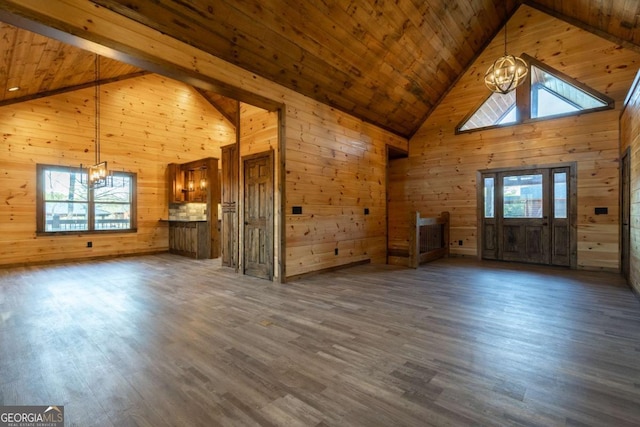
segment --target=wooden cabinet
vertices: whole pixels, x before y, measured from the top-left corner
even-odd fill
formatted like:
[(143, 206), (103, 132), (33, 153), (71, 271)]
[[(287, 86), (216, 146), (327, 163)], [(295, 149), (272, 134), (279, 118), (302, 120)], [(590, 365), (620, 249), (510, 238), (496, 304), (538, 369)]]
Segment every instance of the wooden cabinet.
[(221, 262), (223, 266), (238, 268), (238, 182), (239, 154), (237, 144), (221, 147), (221, 165), (222, 169), (221, 182), (222, 193), (221, 200), (221, 242), (222, 258)]
[(205, 158), (187, 163), (181, 164), (172, 163), (168, 165), (168, 200), (170, 204), (206, 203), (206, 221), (176, 221), (170, 215), (169, 222), (169, 244), (170, 252), (200, 258), (216, 258), (220, 256), (220, 234), (218, 224), (218, 205), (220, 201), (220, 188), (218, 166), (218, 158)]
[(168, 194), (169, 192), (169, 203), (180, 203), (184, 202), (184, 193), (183, 191), (184, 175), (180, 164), (172, 163), (168, 165), (168, 178), (167, 182), (169, 183)]
[[(172, 163), (168, 165), (169, 203), (198, 202), (206, 202), (210, 198), (211, 188), (216, 188), (211, 186), (217, 182), (217, 159), (209, 158), (183, 164)], [(212, 172), (216, 175), (213, 181), (210, 176)]]
[(208, 221), (169, 221), (169, 252), (172, 253), (186, 256), (197, 259), (203, 259), (210, 258), (211, 249), (210, 246), (210, 234)]

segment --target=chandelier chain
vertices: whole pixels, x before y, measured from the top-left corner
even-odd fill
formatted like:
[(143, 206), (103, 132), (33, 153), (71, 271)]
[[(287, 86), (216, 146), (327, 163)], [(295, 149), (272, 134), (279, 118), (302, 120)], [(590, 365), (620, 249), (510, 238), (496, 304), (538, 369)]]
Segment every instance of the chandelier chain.
[(95, 164), (100, 164), (100, 92), (99, 88), (100, 70), (100, 66), (99, 55), (95, 54), (94, 74), (95, 78), (94, 87), (95, 113), (94, 121), (95, 135)]

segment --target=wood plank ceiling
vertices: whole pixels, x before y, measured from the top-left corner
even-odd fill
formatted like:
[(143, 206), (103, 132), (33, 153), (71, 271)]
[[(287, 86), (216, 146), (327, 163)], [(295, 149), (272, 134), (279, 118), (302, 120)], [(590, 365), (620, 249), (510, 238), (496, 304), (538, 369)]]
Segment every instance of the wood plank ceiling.
[[(97, 81), (101, 83), (138, 76), (147, 72), (137, 67), (104, 57), (99, 56), (99, 80), (96, 75), (95, 54), (44, 36), (0, 22), (0, 106), (94, 85)], [(210, 91), (200, 90), (198, 91), (235, 126), (238, 107), (236, 101)]]
[[(405, 137), (413, 135), (447, 91), (520, 4), (522, 0), (402, 0), (396, 1), (344, 0), (303, 1), (295, 0), (218, 0), (214, 2), (205, 0), (91, 0), (96, 4), (106, 7), (266, 78)], [(34, 39), (37, 54), (12, 40), (8, 26), (2, 26), (0, 84), (5, 86), (0, 100), (20, 95), (7, 93), (6, 89), (13, 85), (27, 86), (34, 93), (55, 89), (70, 83), (77, 84), (94, 80), (92, 54), (65, 53), (70, 47), (47, 47), (53, 42)], [(640, 50), (640, 2), (635, 0), (538, 0), (526, 3)], [(141, 70), (104, 59), (104, 76), (133, 73)]]
[[(31, 32), (17, 28), (8, 24), (0, 23), (0, 104), (5, 104), (15, 99), (29, 99), (44, 93), (53, 93), (66, 88), (83, 86), (96, 80), (95, 67), (95, 54)], [(107, 58), (100, 58), (100, 80), (110, 80), (140, 73), (141, 69)], [(14, 91), (10, 88), (20, 88)]]

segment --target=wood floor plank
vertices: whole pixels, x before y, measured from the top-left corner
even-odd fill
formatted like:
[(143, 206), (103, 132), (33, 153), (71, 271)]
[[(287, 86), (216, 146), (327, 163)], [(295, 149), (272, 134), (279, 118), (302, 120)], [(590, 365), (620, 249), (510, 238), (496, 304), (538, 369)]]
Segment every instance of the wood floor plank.
[(450, 258), (423, 265), (415, 270), (395, 266), (365, 265), (305, 278), (284, 285), (238, 275), (213, 260), (194, 260), (167, 254), (82, 263), (1, 269), (0, 283), (0, 405), (64, 404), (70, 425), (94, 426), (263, 426), (290, 425), (433, 426), (488, 425), (505, 426), (596, 425), (634, 426), (640, 419), (640, 302), (616, 274)]

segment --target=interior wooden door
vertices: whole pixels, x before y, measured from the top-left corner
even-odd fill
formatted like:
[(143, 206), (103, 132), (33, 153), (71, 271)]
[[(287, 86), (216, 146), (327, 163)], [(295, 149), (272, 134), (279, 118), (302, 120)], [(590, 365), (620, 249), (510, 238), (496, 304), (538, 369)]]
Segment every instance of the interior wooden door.
[(244, 234), (243, 269), (245, 274), (270, 280), (273, 278), (273, 235), (274, 231), (273, 220), (273, 157), (272, 152), (244, 158)]
[(238, 237), (239, 233), (238, 220), (238, 195), (239, 165), (238, 148), (237, 144), (221, 147), (222, 180), (221, 185), (222, 194), (221, 199), (221, 246), (222, 258), (221, 262), (223, 266), (238, 268)]
[(572, 205), (571, 188), (571, 171), (569, 166), (563, 167), (541, 168), (521, 170), (494, 171), (482, 173), (481, 178), (482, 191), (479, 192), (479, 212), (482, 217), (480, 234), (482, 258), (510, 261), (565, 266), (571, 266), (573, 261)]

